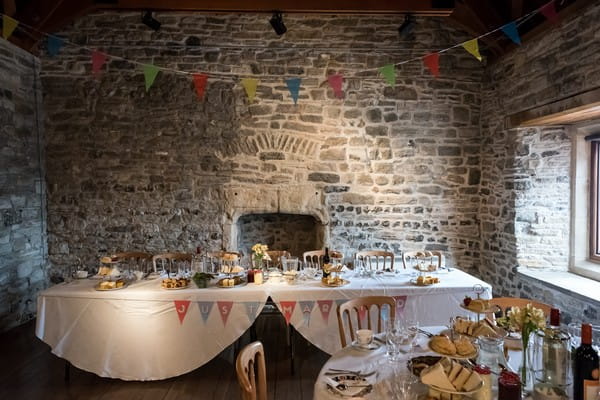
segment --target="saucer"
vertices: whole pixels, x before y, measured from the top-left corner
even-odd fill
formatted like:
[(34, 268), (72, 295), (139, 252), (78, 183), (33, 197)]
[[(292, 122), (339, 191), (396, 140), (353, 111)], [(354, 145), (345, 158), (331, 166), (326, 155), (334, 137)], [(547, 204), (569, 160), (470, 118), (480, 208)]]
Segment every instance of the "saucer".
[(359, 344), (356, 340), (352, 342), (352, 347), (353, 347), (358, 350), (363, 351), (370, 351), (375, 350), (381, 347), (381, 343), (375, 340), (374, 340), (369, 344), (365, 345)]

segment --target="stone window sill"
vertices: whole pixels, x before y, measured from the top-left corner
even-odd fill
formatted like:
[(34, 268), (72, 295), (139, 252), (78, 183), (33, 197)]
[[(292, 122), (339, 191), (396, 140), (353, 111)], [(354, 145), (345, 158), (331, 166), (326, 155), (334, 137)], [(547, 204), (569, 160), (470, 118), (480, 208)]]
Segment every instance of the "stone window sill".
[(600, 282), (576, 274), (571, 272), (563, 271), (546, 271), (534, 270), (526, 268), (519, 268), (517, 273), (526, 277), (540, 281), (556, 290), (572, 296), (591, 301), (600, 302)]

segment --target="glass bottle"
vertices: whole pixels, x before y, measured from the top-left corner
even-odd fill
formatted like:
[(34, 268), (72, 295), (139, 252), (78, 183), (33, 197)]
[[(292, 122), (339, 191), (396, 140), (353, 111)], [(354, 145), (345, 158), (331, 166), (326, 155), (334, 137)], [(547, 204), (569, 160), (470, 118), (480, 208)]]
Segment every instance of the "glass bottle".
[(584, 399), (584, 382), (588, 380), (597, 382), (597, 379), (594, 379), (594, 370), (598, 371), (599, 365), (599, 360), (598, 353), (592, 348), (592, 328), (590, 324), (582, 324), (581, 329), (581, 345), (575, 350), (573, 378), (573, 394), (575, 400), (580, 400)]
[(329, 277), (330, 273), (331, 261), (330, 262), (329, 250), (327, 246), (325, 249), (325, 253), (323, 257), (323, 279), (325, 279)]
[(548, 327), (539, 333), (541, 337), (541, 367), (538, 371), (538, 379), (543, 382), (562, 387), (568, 385), (568, 381), (570, 364), (570, 341), (569, 334), (560, 327), (560, 311), (552, 307), (550, 315), (550, 323)]

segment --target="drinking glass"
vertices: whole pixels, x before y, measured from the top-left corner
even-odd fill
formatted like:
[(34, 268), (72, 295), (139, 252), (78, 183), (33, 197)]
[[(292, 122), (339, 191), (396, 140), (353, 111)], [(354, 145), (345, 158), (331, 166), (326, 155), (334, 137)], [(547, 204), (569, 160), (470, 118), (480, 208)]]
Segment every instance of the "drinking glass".
[(386, 339), (387, 355), (390, 362), (394, 362), (398, 360), (399, 355), (400, 351), (400, 347), (405, 339), (405, 335), (400, 325), (397, 320), (389, 319), (386, 328)]
[(570, 336), (570, 343), (572, 351), (577, 348), (581, 345), (581, 324), (579, 323), (572, 322), (568, 324), (568, 332)]

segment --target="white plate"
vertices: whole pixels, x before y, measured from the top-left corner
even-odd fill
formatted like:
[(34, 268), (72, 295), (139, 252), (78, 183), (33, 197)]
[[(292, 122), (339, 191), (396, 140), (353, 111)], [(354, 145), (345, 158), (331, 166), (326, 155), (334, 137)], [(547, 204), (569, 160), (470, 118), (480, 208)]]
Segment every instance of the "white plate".
[(120, 290), (125, 288), (129, 286), (128, 282), (127, 284), (126, 282), (123, 286), (115, 288), (110, 288), (106, 289), (100, 288), (100, 283), (99, 283), (93, 287), (97, 291), (109, 291)]
[(358, 341), (353, 341), (351, 345), (354, 349), (361, 351), (370, 351), (379, 349), (382, 345), (379, 341), (374, 339), (370, 344), (366, 345), (362, 345), (357, 342)]
[[(373, 383), (368, 381), (365, 377), (359, 376), (352, 374), (341, 374), (329, 377), (338, 384), (343, 383), (350, 386), (343, 391), (339, 389), (334, 388), (327, 384), (327, 388), (330, 393), (342, 398), (362, 398), (373, 391)], [(364, 387), (352, 387), (352, 385), (368, 385)]]

